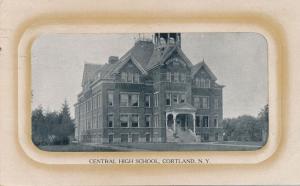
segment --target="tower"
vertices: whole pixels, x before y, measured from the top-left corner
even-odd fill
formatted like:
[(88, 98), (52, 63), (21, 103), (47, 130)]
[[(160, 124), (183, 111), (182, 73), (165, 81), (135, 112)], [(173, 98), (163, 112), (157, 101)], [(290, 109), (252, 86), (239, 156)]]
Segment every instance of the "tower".
[(154, 36), (154, 41), (155, 47), (160, 47), (158, 48), (169, 46), (176, 46), (181, 47), (181, 34), (179, 33), (155, 33)]

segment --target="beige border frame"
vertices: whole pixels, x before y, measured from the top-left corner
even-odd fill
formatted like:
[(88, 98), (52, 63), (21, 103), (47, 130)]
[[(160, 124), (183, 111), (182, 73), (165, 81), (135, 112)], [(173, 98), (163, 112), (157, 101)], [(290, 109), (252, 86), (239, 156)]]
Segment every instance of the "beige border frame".
[[(287, 55), (282, 46), (285, 42), (282, 29), (271, 17), (249, 14), (223, 14), (222, 17), (210, 12), (209, 14), (201, 14), (188, 17), (176, 18), (176, 23), (172, 22), (172, 17), (168, 17), (154, 18), (142, 16), (138, 19), (130, 15), (122, 16), (110, 17), (103, 15), (91, 16), (73, 15), (45, 16), (30, 20), (22, 25), (18, 30), (16, 38), (14, 42), (14, 51), (18, 53), (18, 95), (18, 137), (19, 141), (23, 151), (32, 159), (40, 163), (53, 164), (87, 164), (89, 159), (100, 157), (105, 158), (133, 157), (138, 158), (148, 157), (161, 159), (165, 157), (172, 158), (197, 158), (202, 157), (210, 159), (212, 164), (250, 164), (262, 162), (276, 155), (275, 151), (280, 149), (280, 137), (284, 131), (281, 125), (286, 116), (282, 113), (281, 106), (281, 99), (285, 94), (287, 84), (281, 81), (287, 78), (283, 76), (286, 69), (282, 64)], [(31, 127), (31, 102), (31, 69), (30, 65), (31, 57), (31, 48), (36, 38), (42, 34), (51, 32), (58, 33), (125, 33), (129, 31), (132, 32), (141, 32), (168, 31), (179, 30), (183, 32), (257, 32), (263, 35), (268, 41), (269, 59), (269, 84), (270, 124), (269, 139), (266, 145), (261, 149), (254, 151), (232, 151), (226, 152), (222, 151), (176, 152), (85, 152), (80, 153), (76, 152), (47, 152), (39, 150), (36, 146), (32, 144), (30, 135)]]

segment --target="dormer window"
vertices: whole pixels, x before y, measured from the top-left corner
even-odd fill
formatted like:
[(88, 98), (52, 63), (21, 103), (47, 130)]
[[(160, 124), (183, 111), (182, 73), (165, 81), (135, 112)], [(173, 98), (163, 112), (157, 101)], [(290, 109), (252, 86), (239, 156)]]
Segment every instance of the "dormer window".
[(133, 77), (133, 83), (139, 83), (140, 79), (140, 77), (139, 73), (135, 73)]
[(97, 78), (101, 78), (101, 73), (100, 71), (97, 75)]
[(127, 73), (126, 72), (122, 72), (121, 75), (121, 80), (122, 82), (126, 82), (127, 80)]

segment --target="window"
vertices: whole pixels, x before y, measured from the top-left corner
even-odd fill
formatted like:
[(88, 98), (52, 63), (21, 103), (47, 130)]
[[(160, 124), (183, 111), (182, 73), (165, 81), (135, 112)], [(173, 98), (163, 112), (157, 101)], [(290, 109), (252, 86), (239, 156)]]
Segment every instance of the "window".
[(133, 82), (135, 83), (139, 83), (140, 81), (140, 77), (139, 73), (135, 73), (133, 77)]
[(133, 74), (129, 72), (128, 71), (127, 78), (127, 82), (133, 82)]
[(213, 120), (213, 127), (216, 127), (217, 129), (218, 125), (218, 116), (215, 116)]
[(208, 79), (205, 80), (205, 84), (204, 88), (210, 88), (210, 80)]
[(128, 115), (120, 115), (120, 121), (121, 127), (128, 127)]
[(198, 97), (194, 97), (194, 107), (199, 108), (200, 108), (200, 98)]
[(139, 106), (139, 102), (138, 95), (137, 94), (133, 94), (129, 96), (130, 98), (130, 106), (138, 107)]
[(101, 107), (101, 95), (100, 93), (97, 97), (97, 106), (98, 108)]
[(145, 118), (145, 127), (150, 127), (151, 117), (150, 115), (146, 115)]
[(146, 135), (146, 142), (150, 142), (150, 134), (148, 132)]
[(185, 73), (181, 73), (181, 78), (180, 76), (181, 82), (186, 82), (186, 74)]
[(113, 127), (113, 115), (111, 114), (109, 115), (108, 116), (108, 127), (111, 128)]
[(145, 107), (149, 107), (147, 108), (151, 107), (150, 102), (150, 95), (145, 95)]
[(205, 86), (205, 79), (201, 78), (200, 81), (200, 88), (204, 88)]
[(159, 100), (158, 93), (155, 93), (154, 96), (154, 106), (157, 107), (158, 107), (158, 100), (159, 102), (158, 98)]
[(113, 93), (108, 93), (108, 106), (113, 106)]
[(139, 140), (139, 134), (132, 134), (132, 141), (133, 143), (137, 143)]
[(138, 119), (139, 121), (139, 116), (137, 115), (132, 115), (131, 120), (131, 127), (138, 127), (139, 126), (139, 122)]
[(185, 93), (184, 95), (183, 93), (180, 97), (180, 103), (185, 103), (186, 97)]
[(176, 72), (174, 74), (174, 82), (179, 82), (179, 74), (180, 73)]
[(196, 127), (200, 127), (200, 116), (196, 116)]
[(128, 134), (121, 134), (121, 143), (128, 143)]
[(171, 94), (170, 93), (166, 93), (166, 105), (169, 106), (171, 105)]
[(195, 82), (196, 87), (200, 87), (200, 80), (201, 79), (197, 78), (196, 77)]
[(209, 126), (208, 121), (208, 116), (202, 116), (202, 127), (206, 127), (207, 128)]
[(215, 133), (215, 141), (218, 141), (218, 133)]
[(178, 95), (177, 94), (173, 94), (172, 98), (173, 96), (173, 103), (177, 104), (178, 102)]
[(108, 137), (109, 143), (113, 143), (114, 136), (112, 135), (114, 134), (109, 134)]
[(219, 107), (219, 103), (218, 98), (215, 98), (214, 101), (214, 109), (216, 109), (216, 111)]
[(167, 82), (171, 82), (171, 74), (172, 73), (168, 72), (166, 74), (166, 80)]
[(120, 97), (120, 106), (128, 106), (128, 94), (121, 94)]
[(208, 109), (208, 97), (202, 97), (202, 103), (203, 101), (202, 108), (204, 109)]
[(208, 133), (204, 133), (203, 136), (204, 141), (209, 141), (209, 134)]
[(122, 72), (121, 75), (121, 80), (122, 82), (126, 82), (127, 80), (127, 73), (126, 72)]
[(154, 127), (157, 128), (158, 126), (159, 120), (159, 116), (158, 115), (154, 115)]

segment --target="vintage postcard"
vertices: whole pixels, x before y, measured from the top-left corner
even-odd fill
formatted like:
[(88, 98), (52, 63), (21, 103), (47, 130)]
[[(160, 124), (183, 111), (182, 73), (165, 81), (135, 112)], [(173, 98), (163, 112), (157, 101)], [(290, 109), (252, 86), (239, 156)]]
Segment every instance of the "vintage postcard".
[(295, 1), (249, 1), (241, 3), (231, 0), (225, 2), (213, 1), (160, 1), (156, 0), (144, 1), (133, 0), (121, 1), (39, 0), (20, 1), (16, 0), (2, 0), (0, 7), (0, 185), (236, 185), (240, 184), (251, 185), (283, 185), (299, 184), (300, 138), (298, 117), (300, 113), (298, 62), (299, 56), (299, 3)]

